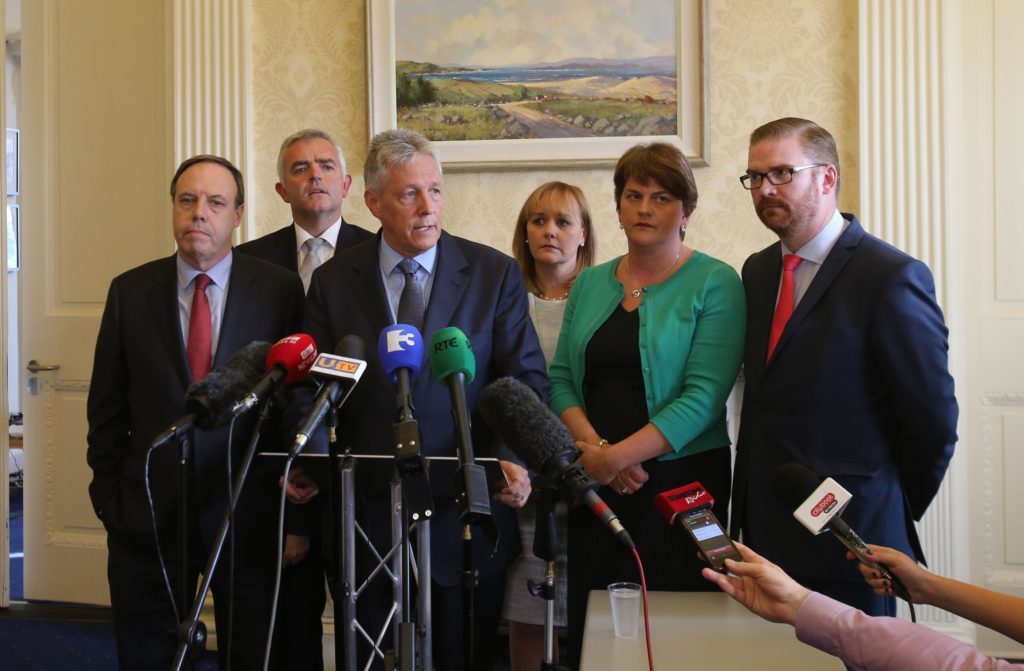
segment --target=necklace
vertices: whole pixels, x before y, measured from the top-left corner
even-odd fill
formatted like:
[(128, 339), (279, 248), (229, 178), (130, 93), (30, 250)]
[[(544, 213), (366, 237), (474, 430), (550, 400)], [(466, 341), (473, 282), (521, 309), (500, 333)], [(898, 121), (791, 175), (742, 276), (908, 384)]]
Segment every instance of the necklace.
[(534, 295), (539, 299), (545, 301), (562, 301), (567, 299), (569, 295), (569, 291), (567, 291), (558, 297), (549, 297), (545, 296), (542, 292), (534, 292)]
[[(679, 259), (681, 254), (681, 249), (676, 255), (672, 262), (668, 266), (655, 276), (653, 281), (649, 282), (647, 286), (657, 283), (676, 263)], [(629, 278), (631, 285), (635, 284), (631, 271), (629, 257), (627, 253), (625, 260), (625, 266), (627, 275)], [(634, 298), (640, 298), (642, 292), (646, 287), (635, 288), (630, 291), (630, 295)]]

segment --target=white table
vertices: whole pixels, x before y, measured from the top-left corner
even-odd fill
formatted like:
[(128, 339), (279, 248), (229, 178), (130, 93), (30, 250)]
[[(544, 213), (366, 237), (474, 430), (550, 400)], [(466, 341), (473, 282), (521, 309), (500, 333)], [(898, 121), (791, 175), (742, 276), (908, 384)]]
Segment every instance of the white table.
[[(843, 670), (842, 661), (798, 641), (792, 626), (767, 622), (751, 613), (722, 592), (649, 592), (649, 604), (654, 662), (656, 671), (757, 669), (761, 671)], [(580, 671), (641, 671), (648, 668), (643, 621), (637, 638), (616, 638), (613, 632), (609, 598), (607, 591), (591, 591), (588, 604)]]

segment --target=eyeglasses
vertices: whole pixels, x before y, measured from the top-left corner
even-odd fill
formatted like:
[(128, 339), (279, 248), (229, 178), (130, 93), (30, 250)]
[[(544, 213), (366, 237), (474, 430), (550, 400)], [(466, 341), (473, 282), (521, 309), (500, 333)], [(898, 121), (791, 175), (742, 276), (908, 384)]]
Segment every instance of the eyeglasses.
[(789, 183), (793, 180), (793, 175), (798, 172), (813, 168), (826, 166), (828, 164), (814, 164), (787, 168), (775, 168), (765, 173), (749, 171), (745, 174), (740, 176), (739, 178), (743, 187), (748, 190), (755, 190), (761, 187), (765, 178), (773, 185), (781, 185)]

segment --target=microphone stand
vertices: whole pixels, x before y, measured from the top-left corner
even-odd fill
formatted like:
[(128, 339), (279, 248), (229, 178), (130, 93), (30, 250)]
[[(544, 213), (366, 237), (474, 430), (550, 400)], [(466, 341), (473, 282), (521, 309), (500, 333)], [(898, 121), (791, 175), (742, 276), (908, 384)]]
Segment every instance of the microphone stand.
[[(207, 638), (205, 625), (200, 620), (201, 611), (212, 582), (212, 578), (228, 534), (230, 519), (255, 456), (257, 444), (269, 413), (270, 402), (262, 405), (255, 429), (250, 440), (234, 483), (226, 509), (203, 574), (203, 578), (188, 615), (178, 628), (178, 648), (172, 668), (176, 671), (183, 669), (187, 658), (197, 663), (204, 650)], [(232, 458), (229, 444), (227, 458)], [(268, 632), (268, 636), (272, 636), (274, 632)]]
[(180, 434), (178, 444), (177, 492), (178, 502), (177, 529), (178, 590), (178, 604), (179, 612), (184, 612), (184, 608), (189, 601), (190, 592), (188, 587), (189, 577), (189, 546), (191, 507), (191, 497), (194, 453), (191, 426), (189, 430)]
[[(336, 407), (332, 404), (326, 415), (325, 422), (328, 429), (328, 480), (327, 484), (331, 523), (330, 554), (331, 577), (329, 581), (329, 588), (332, 599), (337, 632), (339, 623), (347, 624), (345, 617), (345, 602), (340, 591), (343, 584), (341, 550), (340, 546), (342, 537), (341, 528), (342, 505), (341, 496), (341, 457), (338, 450), (336, 437), (337, 415)], [(345, 646), (342, 640), (337, 640), (335, 646), (335, 669), (345, 669)]]
[(555, 579), (556, 575), (555, 562), (558, 547), (557, 528), (555, 520), (555, 507), (560, 498), (557, 489), (541, 488), (536, 491), (539, 495), (537, 504), (533, 550), (534, 555), (547, 561), (546, 571), (542, 582), (528, 580), (528, 590), (533, 596), (545, 599), (544, 638), (544, 656), (542, 662), (542, 671), (570, 671), (567, 667), (558, 665), (554, 653), (554, 610), (556, 594)]

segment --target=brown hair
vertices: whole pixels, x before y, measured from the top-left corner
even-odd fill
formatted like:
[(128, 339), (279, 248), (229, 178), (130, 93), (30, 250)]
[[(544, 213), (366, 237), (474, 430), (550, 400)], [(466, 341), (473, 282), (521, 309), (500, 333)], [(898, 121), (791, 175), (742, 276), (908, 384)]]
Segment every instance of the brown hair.
[(764, 141), (780, 141), (796, 136), (809, 159), (816, 163), (833, 165), (836, 170), (836, 194), (838, 194), (840, 181), (839, 176), (840, 171), (838, 154), (835, 139), (828, 131), (812, 121), (794, 117), (787, 117), (772, 121), (757, 128), (751, 133), (749, 145), (753, 146)]
[(636, 145), (627, 150), (619, 160), (615, 168), (614, 177), (616, 210), (618, 211), (625, 185), (631, 179), (643, 185), (658, 184), (682, 202), (685, 216), (689, 216), (696, 208), (698, 197), (697, 186), (691, 169), (685, 157), (679, 149), (673, 145), (661, 142)]
[(235, 209), (244, 204), (244, 186), (242, 174), (229, 160), (218, 156), (201, 154), (187, 159), (180, 164), (177, 169), (172, 178), (170, 186), (170, 194), (173, 200), (176, 194), (177, 181), (186, 170), (194, 165), (206, 162), (218, 164), (228, 170), (234, 179), (236, 184)]
[(526, 240), (527, 236), (526, 229), (531, 214), (537, 211), (543, 201), (552, 196), (560, 196), (568, 198), (574, 198), (579, 208), (582, 226), (585, 233), (584, 243), (577, 253), (576, 274), (593, 264), (595, 259), (596, 240), (588, 204), (583, 192), (579, 187), (559, 181), (550, 181), (539, 186), (528, 196), (519, 213), (513, 235), (513, 255), (517, 262), (528, 285), (537, 288), (536, 264)]

